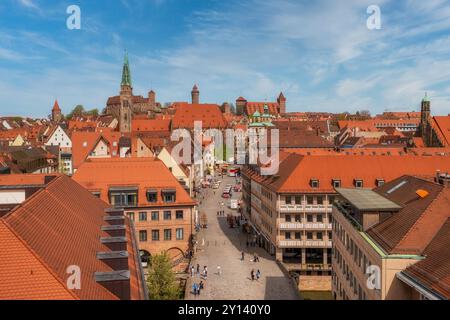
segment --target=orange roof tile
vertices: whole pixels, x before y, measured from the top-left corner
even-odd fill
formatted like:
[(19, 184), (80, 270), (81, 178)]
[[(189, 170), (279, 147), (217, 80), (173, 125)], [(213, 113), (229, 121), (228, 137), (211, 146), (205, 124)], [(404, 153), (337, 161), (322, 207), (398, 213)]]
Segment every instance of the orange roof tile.
[(168, 131), (170, 130), (170, 126), (171, 120), (169, 119), (133, 119), (132, 122), (132, 131), (135, 132), (140, 131), (138, 132), (160, 131)]
[[(274, 190), (281, 193), (334, 193), (334, 189), (332, 185), (332, 180), (337, 179), (341, 180), (342, 187), (354, 187), (354, 179), (362, 179), (364, 183), (364, 188), (375, 188), (377, 179), (383, 179), (389, 181), (406, 174), (412, 174), (422, 176), (434, 176), (437, 170), (446, 171), (450, 172), (450, 156), (436, 156), (432, 157), (407, 155), (401, 156), (359, 155), (337, 156), (331, 155), (303, 156), (295, 154), (290, 154), (280, 165), (277, 176), (262, 177), (247, 168), (243, 172), (245, 172)], [(318, 179), (320, 184), (319, 188), (313, 188), (310, 184), (311, 179)]]
[(108, 192), (110, 187), (115, 187), (134, 186), (138, 187), (138, 206), (158, 206), (165, 205), (158, 196), (158, 203), (148, 203), (146, 193), (147, 189), (155, 189), (159, 191), (163, 189), (175, 189), (177, 194), (175, 203), (170, 205), (194, 205), (195, 203), (181, 185), (162, 161), (154, 158), (117, 158), (113, 159), (90, 159), (83, 163), (72, 178), (90, 191), (100, 191), (100, 196), (105, 202), (109, 202)]
[(440, 135), (446, 140), (442, 142), (447, 146), (450, 147), (450, 115), (448, 116), (437, 116), (433, 117), (433, 119), (437, 127), (440, 132)]
[[(95, 197), (88, 191), (67, 176), (58, 175), (53, 180), (6, 215), (1, 220), (15, 235), (25, 243), (31, 253), (35, 255), (50, 271), (56, 280), (52, 279), (49, 274), (43, 274), (35, 259), (28, 258), (25, 262), (29, 261), (36, 270), (43, 281), (38, 288), (34, 285), (13, 289), (9, 285), (4, 287), (3, 273), (0, 272), (0, 295), (8, 295), (20, 289), (21, 293), (14, 293), (20, 298), (34, 298), (41, 289), (48, 290), (49, 296), (60, 299), (66, 298), (93, 299), (118, 299), (118, 297), (96, 282), (93, 276), (95, 272), (105, 272), (112, 271), (111, 267), (97, 258), (97, 252), (110, 252), (109, 248), (98, 240), (109, 235), (100, 229), (104, 224), (105, 209), (109, 207), (106, 203)], [(66, 283), (68, 276), (66, 269), (72, 265), (80, 266), (81, 272), (81, 289), (69, 291), (66, 295), (61, 290), (61, 285)], [(143, 298), (140, 292), (132, 291), (132, 299)], [(19, 257), (8, 255), (9, 259), (14, 259), (15, 263), (23, 263)], [(12, 250), (22, 250), (15, 241), (11, 245)], [(137, 273), (132, 273), (130, 277), (138, 277)], [(26, 271), (27, 265), (18, 269)], [(0, 268), (3, 268), (3, 258), (0, 263)], [(24, 280), (17, 276), (18, 283)], [(135, 259), (135, 255), (130, 255), (130, 259)], [(138, 272), (134, 268), (131, 272)], [(22, 256), (27, 254), (21, 251)], [(136, 288), (136, 282), (132, 287)]]
[(2, 250), (0, 250), (0, 300), (57, 300), (76, 299), (76, 296), (67, 290), (65, 286), (51, 270), (27, 245), (18, 235), (14, 233), (2, 219), (0, 219), (0, 242), (2, 245)]
[(221, 111), (219, 106), (215, 104), (198, 104), (178, 103), (174, 103), (174, 107), (176, 108), (176, 111), (172, 121), (172, 129), (182, 128), (193, 129), (195, 121), (202, 121), (202, 128), (216, 128), (218, 129), (227, 127), (227, 123)]

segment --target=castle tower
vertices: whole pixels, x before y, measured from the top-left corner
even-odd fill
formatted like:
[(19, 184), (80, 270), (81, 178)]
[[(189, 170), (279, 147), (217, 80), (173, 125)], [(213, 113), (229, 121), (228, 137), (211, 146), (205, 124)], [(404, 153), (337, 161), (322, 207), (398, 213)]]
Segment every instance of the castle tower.
[(132, 87), (131, 72), (129, 64), (128, 54), (129, 53), (125, 52), (124, 62), (122, 74), (121, 88), (120, 95), (122, 97), (131, 97), (132, 95)]
[(191, 92), (192, 100), (192, 104), (197, 104), (201, 103), (199, 101), (199, 97), (200, 93), (197, 85), (194, 85), (194, 86)]
[(279, 107), (279, 113), (282, 114), (286, 113), (286, 99), (282, 92), (281, 92), (277, 100)]
[(430, 101), (427, 95), (427, 93), (425, 93), (425, 95), (421, 103), (421, 113), (420, 132), (421, 136), (426, 144), (429, 140), (428, 133), (429, 133), (428, 126), (428, 122), (430, 115)]
[(244, 113), (247, 102), (246, 98), (240, 97), (236, 100), (236, 114), (239, 115), (243, 115)]
[(55, 100), (54, 105), (52, 109), (52, 115), (51, 117), (52, 121), (56, 122), (60, 122), (62, 119), (62, 113), (57, 100)]
[(149, 103), (153, 108), (156, 104), (156, 94), (152, 89), (148, 94), (148, 99)]

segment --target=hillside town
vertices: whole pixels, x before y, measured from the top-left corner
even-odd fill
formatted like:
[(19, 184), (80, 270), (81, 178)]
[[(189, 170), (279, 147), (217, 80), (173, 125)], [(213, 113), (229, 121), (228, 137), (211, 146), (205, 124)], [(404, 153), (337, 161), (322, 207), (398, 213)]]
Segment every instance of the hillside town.
[[(167, 257), (182, 299), (254, 300), (258, 299), (417, 300), (448, 300), (450, 296), (450, 115), (432, 115), (432, 98), (425, 93), (418, 110), (371, 115), (368, 110), (356, 113), (290, 112), (289, 99), (282, 93), (274, 93), (274, 101), (249, 101), (243, 97), (219, 105), (202, 101), (199, 84), (192, 87), (190, 101), (161, 103), (153, 89), (143, 96), (133, 90), (132, 66), (126, 54), (118, 94), (106, 98), (99, 112), (89, 112), (79, 105), (74, 109), (54, 101), (49, 118), (0, 117), (0, 299), (146, 300), (152, 298), (148, 283), (155, 259), (162, 254)], [(227, 130), (244, 132), (244, 154), (251, 148), (248, 132), (278, 134), (278, 171), (272, 175), (263, 174), (266, 163), (238, 163), (238, 147), (226, 148), (208, 132), (213, 129), (223, 133)], [(178, 140), (171, 135), (179, 128), (193, 134), (200, 121), (200, 161), (179, 161)], [(196, 148), (182, 149), (184, 158), (192, 159)], [(276, 144), (272, 135), (269, 146)]]

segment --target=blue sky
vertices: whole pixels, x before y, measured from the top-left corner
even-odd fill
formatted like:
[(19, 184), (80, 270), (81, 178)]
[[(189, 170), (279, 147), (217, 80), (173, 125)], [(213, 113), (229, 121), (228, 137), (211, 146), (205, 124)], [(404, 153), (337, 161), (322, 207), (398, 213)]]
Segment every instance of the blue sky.
[[(75, 104), (82, 104), (87, 108), (104, 108), (107, 97), (118, 93), (124, 49), (129, 52), (135, 94), (146, 95), (151, 88), (155, 90), (159, 102), (188, 101), (193, 83), (199, 83), (202, 102), (221, 103), (225, 101), (233, 102), (241, 95), (249, 100), (272, 101), (282, 90), (287, 98), (288, 111), (327, 111), (336, 112), (369, 109), (373, 114), (389, 110), (409, 111), (418, 109), (425, 90), (432, 99), (433, 114), (450, 114), (450, 2), (442, 0), (347, 0), (343, 1), (257, 0), (83, 0), (1, 0), (0, 5), (0, 115), (17, 115), (43, 117), (48, 114), (55, 98), (59, 100), (64, 112), (68, 112)], [(82, 30), (67, 30), (66, 25), (66, 8), (73, 3), (81, 7)], [(366, 9), (371, 3), (381, 7), (382, 30), (368, 30)]]

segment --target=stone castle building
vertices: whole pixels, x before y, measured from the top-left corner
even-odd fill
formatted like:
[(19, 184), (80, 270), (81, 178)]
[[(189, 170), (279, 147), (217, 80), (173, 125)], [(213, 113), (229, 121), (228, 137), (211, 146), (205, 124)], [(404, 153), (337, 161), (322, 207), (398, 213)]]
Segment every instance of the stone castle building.
[(109, 97), (105, 108), (104, 113), (112, 116), (119, 120), (119, 125), (122, 132), (131, 132), (131, 120), (133, 115), (138, 114), (146, 114), (150, 116), (161, 112), (161, 104), (156, 101), (156, 93), (152, 90), (148, 93), (148, 97), (138, 96), (133, 94), (133, 90), (130, 65), (129, 62), (128, 55), (126, 52), (124, 60), (120, 93), (118, 96)]

